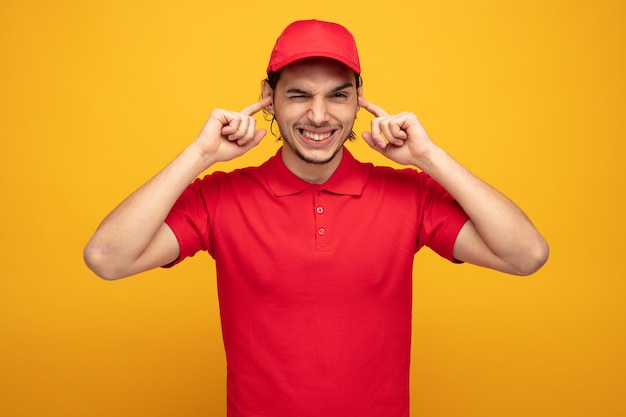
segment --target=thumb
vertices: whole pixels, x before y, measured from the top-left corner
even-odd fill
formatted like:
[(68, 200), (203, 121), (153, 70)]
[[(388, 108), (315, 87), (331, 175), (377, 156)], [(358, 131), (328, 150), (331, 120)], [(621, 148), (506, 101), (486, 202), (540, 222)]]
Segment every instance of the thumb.
[(267, 133), (266, 129), (259, 129), (257, 130), (256, 130), (253, 138), (253, 142), (255, 145), (259, 143), (264, 138)]
[(386, 144), (385, 142), (381, 143), (376, 141), (373, 137), (372, 133), (367, 131), (362, 133), (362, 136), (366, 143), (372, 148), (377, 149), (375, 150), (380, 150), (384, 149)]

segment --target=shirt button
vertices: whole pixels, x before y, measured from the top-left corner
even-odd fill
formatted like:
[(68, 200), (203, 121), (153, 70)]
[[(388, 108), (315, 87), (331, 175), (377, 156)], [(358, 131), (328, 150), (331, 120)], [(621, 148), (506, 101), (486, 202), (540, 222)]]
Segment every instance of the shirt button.
[(318, 214), (322, 214), (324, 211), (323, 207), (318, 207), (317, 206), (316, 211)]
[(326, 232), (325, 228), (319, 228), (318, 233), (319, 235), (323, 236)]

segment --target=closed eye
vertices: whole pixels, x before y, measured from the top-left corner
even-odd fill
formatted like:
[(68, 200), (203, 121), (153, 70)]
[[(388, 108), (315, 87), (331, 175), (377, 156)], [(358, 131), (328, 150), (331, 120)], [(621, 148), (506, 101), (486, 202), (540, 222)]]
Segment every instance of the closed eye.
[(302, 99), (310, 97), (310, 93), (304, 90), (297, 88), (291, 88), (286, 91), (288, 99)]

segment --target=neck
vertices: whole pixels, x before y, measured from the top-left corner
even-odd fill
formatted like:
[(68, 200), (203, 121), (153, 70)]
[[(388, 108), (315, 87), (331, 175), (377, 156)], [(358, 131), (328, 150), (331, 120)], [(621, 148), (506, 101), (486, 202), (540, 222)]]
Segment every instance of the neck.
[(301, 179), (312, 184), (323, 184), (329, 179), (338, 167), (343, 157), (343, 148), (340, 148), (330, 161), (322, 163), (314, 163), (308, 162), (299, 157), (289, 146), (282, 146), (282, 159), (288, 169), (295, 175)]

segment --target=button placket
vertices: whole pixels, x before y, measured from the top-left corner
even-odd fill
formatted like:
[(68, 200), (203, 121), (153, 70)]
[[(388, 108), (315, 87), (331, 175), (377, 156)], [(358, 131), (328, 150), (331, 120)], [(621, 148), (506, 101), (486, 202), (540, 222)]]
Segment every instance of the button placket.
[(314, 207), (316, 231), (316, 251), (329, 251), (328, 225), (326, 224), (326, 220), (324, 204), (324, 193), (318, 190), (314, 196)]

